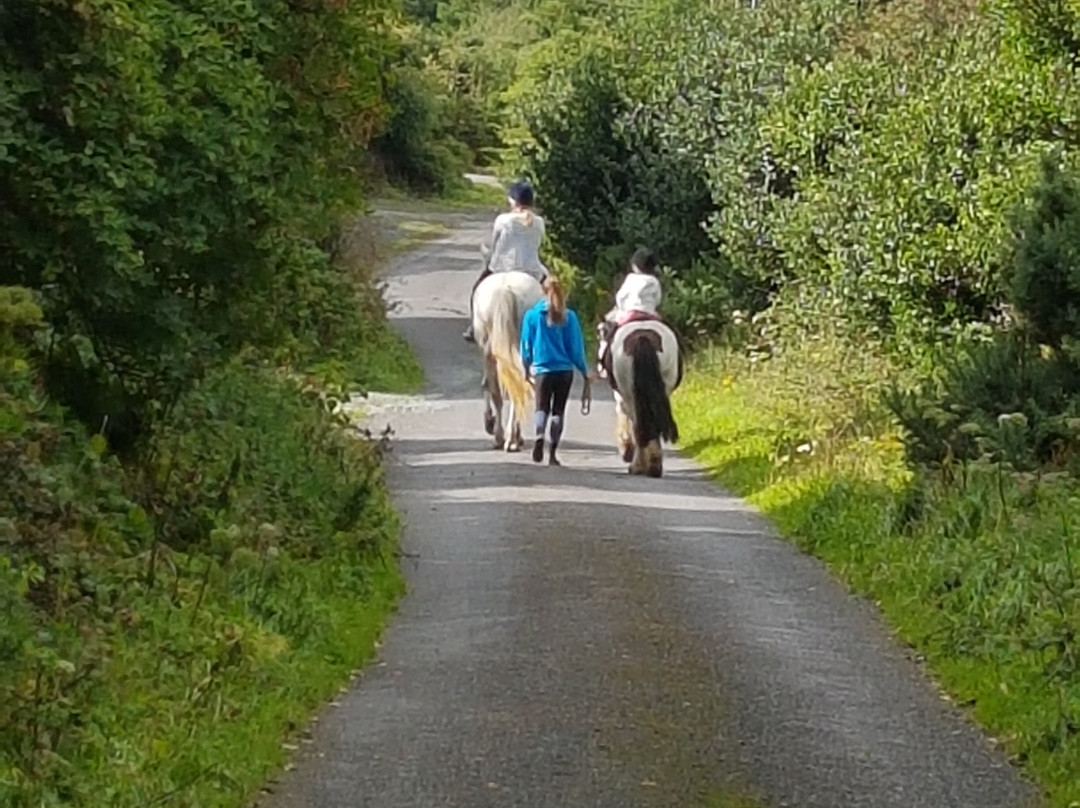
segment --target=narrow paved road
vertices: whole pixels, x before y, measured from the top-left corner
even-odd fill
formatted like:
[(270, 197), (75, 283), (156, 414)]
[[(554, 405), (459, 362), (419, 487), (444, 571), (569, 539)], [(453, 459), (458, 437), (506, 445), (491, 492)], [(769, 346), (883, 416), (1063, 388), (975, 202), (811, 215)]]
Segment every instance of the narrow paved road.
[(664, 480), (629, 478), (612, 447), (614, 416), (609, 401), (598, 401), (587, 419), (572, 411), (563, 469), (534, 466), (526, 456), (493, 452), (482, 429), (477, 356), (460, 338), (466, 294), (477, 268), (477, 245), (488, 233), (488, 220), (460, 216), (450, 234), (397, 261), (389, 276), (397, 321), (428, 369), (430, 394), (412, 399), (374, 398), (374, 425), (392, 424), (397, 433), (391, 483), (407, 521), (404, 543), (410, 591), (388, 631), (380, 658), (319, 722), (309, 743), (266, 804), (272, 808), (514, 808), (717, 808), (751, 806), (810, 808), (1014, 808), (1036, 804), (1032, 793), (975, 729), (954, 712), (881, 626), (871, 607), (848, 596), (819, 564), (771, 535), (767, 524), (743, 503), (716, 490), (691, 464), (670, 455)]

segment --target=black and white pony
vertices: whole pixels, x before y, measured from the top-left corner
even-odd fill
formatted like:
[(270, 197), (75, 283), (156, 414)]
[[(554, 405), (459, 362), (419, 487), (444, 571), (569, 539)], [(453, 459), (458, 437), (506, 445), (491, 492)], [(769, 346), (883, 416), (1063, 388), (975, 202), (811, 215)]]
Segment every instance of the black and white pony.
[(681, 382), (682, 368), (677, 336), (667, 325), (658, 320), (640, 320), (624, 324), (618, 328), (612, 340), (609, 356), (609, 376), (615, 395), (617, 415), (617, 444), (630, 473), (661, 477), (663, 472), (662, 442), (675, 443), (678, 439), (678, 428), (671, 409), (670, 396)]

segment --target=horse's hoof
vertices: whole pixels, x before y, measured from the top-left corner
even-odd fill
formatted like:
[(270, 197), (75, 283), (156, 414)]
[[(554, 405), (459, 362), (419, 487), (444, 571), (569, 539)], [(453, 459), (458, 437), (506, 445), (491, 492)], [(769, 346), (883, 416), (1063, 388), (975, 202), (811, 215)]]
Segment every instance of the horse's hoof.
[(656, 466), (652, 466), (647, 469), (645, 473), (648, 477), (653, 478), (662, 478), (662, 467)]
[(628, 463), (632, 462), (634, 453), (633, 447), (626, 447), (622, 452), (622, 458), (624, 462)]
[(495, 419), (492, 417), (485, 417), (484, 424), (485, 432), (489, 435), (493, 436), (495, 431)]
[(518, 443), (508, 443), (505, 450), (509, 453), (515, 453), (521, 451), (521, 445)]

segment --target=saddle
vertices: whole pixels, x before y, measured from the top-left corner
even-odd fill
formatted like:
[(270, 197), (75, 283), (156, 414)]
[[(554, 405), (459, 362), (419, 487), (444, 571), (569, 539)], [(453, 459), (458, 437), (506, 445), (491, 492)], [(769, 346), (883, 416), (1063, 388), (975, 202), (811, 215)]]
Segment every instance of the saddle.
[(613, 391), (618, 391), (617, 383), (611, 365), (611, 352), (610, 347), (619, 329), (632, 323), (647, 321), (655, 321), (663, 323), (670, 329), (675, 336), (679, 351), (676, 387), (680, 385), (683, 375), (684, 351), (682, 338), (678, 331), (660, 315), (655, 313), (633, 310), (617, 322), (601, 321), (597, 327), (599, 342), (597, 361), (597, 370), (599, 375), (607, 380)]

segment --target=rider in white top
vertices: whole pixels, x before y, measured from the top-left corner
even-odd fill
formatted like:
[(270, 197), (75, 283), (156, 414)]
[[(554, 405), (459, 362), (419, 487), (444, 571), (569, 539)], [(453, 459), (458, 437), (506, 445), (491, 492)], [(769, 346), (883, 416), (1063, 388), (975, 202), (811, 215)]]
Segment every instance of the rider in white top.
[(534, 276), (540, 282), (549, 273), (539, 258), (539, 250), (545, 231), (545, 221), (528, 209), (500, 214), (496, 219), (493, 228), (492, 247), (488, 262), (488, 268), (492, 273), (514, 271), (523, 271)]
[(630, 313), (635, 311), (656, 314), (662, 299), (662, 288), (659, 279), (641, 270), (629, 272), (616, 295), (616, 305), (608, 314), (605, 319), (621, 324)]
[(472, 322), (472, 307), (476, 289), (482, 281), (491, 274), (498, 272), (520, 271), (531, 275), (541, 282), (550, 274), (539, 258), (539, 251), (545, 231), (545, 223), (542, 217), (533, 212), (534, 194), (532, 187), (528, 182), (520, 181), (511, 186), (508, 192), (508, 200), (512, 210), (497, 216), (493, 228), (492, 245), (485, 267), (475, 283), (470, 294), (470, 310), (469, 325), (462, 337), (470, 342), (474, 341)]
[(607, 351), (615, 332), (619, 326), (623, 325), (641, 314), (658, 317), (658, 309), (662, 299), (662, 287), (656, 275), (659, 265), (656, 255), (648, 248), (640, 247), (631, 257), (630, 270), (616, 294), (616, 304), (605, 316), (598, 329), (600, 338), (597, 352), (598, 372), (603, 377), (607, 377), (604, 365)]

